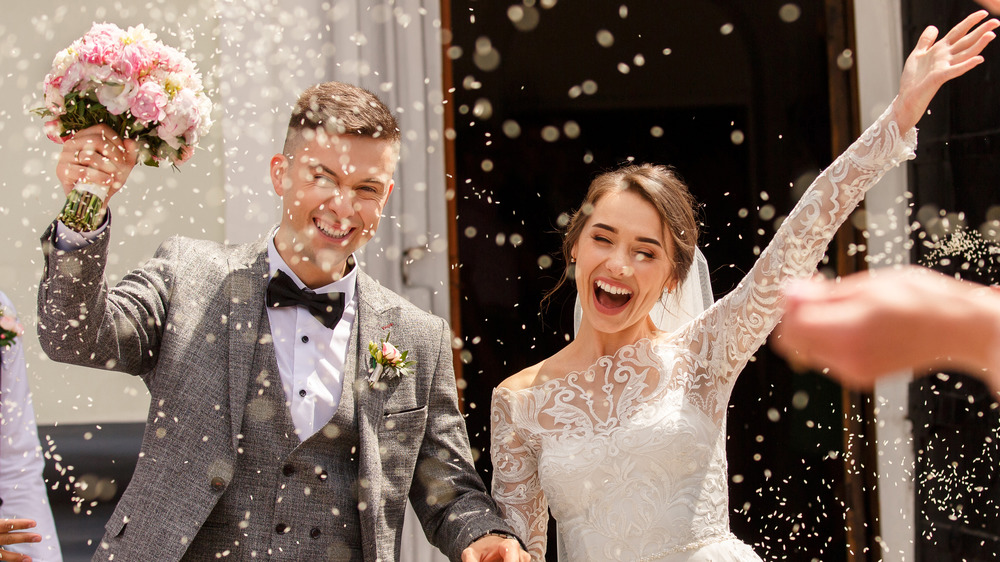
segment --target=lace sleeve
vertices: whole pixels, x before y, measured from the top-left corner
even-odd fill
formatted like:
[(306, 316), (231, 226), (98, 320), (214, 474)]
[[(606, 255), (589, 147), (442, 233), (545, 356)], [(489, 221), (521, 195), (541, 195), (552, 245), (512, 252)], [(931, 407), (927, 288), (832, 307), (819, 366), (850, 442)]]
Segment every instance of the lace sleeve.
[(514, 420), (516, 395), (503, 388), (496, 388), (493, 394), (491, 410), (491, 457), (493, 465), (492, 494), (498, 504), (507, 523), (524, 540), (533, 561), (543, 561), (545, 557), (548, 519), (548, 504), (540, 484), (537, 469), (537, 453), (517, 430)]
[(724, 409), (736, 377), (754, 352), (761, 346), (780, 318), (781, 297), (780, 288), (787, 280), (811, 275), (826, 251), (829, 241), (868, 191), (888, 170), (915, 156), (916, 128), (901, 134), (890, 106), (873, 125), (824, 171), (814, 181), (778, 229), (773, 239), (738, 286), (697, 321), (689, 333), (695, 341), (688, 347), (708, 354), (702, 367), (708, 371), (708, 380), (717, 416)]

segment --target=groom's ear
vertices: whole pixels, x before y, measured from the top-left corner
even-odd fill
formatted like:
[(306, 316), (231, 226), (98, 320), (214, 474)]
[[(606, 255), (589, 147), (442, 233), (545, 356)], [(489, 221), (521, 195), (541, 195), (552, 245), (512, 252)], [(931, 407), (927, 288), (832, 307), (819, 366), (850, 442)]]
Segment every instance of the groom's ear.
[(280, 153), (275, 155), (271, 158), (269, 173), (273, 188), (275, 192), (279, 197), (283, 197), (286, 186), (283, 183), (289, 167), (289, 160), (285, 155)]

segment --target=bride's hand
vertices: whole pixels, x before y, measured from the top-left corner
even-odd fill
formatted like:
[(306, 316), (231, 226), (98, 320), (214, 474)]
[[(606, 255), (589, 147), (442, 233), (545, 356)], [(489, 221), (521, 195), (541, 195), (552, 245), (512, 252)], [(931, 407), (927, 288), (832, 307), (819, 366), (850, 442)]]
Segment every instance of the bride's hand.
[(980, 53), (995, 37), (993, 30), (1000, 26), (1000, 21), (992, 18), (975, 28), (989, 14), (984, 9), (968, 16), (937, 42), (938, 30), (933, 26), (926, 28), (920, 37), (915, 47), (906, 60), (900, 82), (899, 94), (894, 102), (896, 119), (901, 131), (906, 131), (916, 125), (940, 87), (947, 81), (960, 76), (984, 61)]

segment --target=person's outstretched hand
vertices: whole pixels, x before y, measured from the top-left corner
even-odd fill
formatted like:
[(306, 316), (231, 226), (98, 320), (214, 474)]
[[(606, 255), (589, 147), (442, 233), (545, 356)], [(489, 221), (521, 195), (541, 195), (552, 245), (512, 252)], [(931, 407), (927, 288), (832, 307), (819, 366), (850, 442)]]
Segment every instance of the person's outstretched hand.
[(992, 13), (995, 14), (1000, 14), (1000, 0), (976, 0), (977, 2)]
[(925, 268), (915, 266), (896, 270), (857, 273), (836, 281), (814, 279), (796, 281), (785, 288), (785, 312), (771, 340), (772, 347), (795, 367), (822, 369), (845, 385), (860, 388), (870, 388), (881, 376), (906, 369), (958, 368), (977, 376), (1000, 391), (1000, 371), (997, 364), (996, 342), (1000, 339), (1000, 290), (959, 280)]
[(14, 544), (41, 542), (42, 538), (38, 533), (20, 532), (36, 526), (36, 522), (29, 519), (0, 519), (0, 561), (7, 562), (31, 562), (31, 557), (7, 550), (3, 547)]
[[(992, 18), (980, 24), (988, 15), (988, 11), (982, 10), (968, 16), (938, 41), (938, 28), (931, 26), (925, 29), (906, 61), (900, 81), (899, 94), (894, 102), (896, 119), (901, 131), (906, 131), (916, 125), (940, 87), (947, 81), (962, 75), (984, 61), (980, 53), (995, 37), (993, 30), (1000, 26), (1000, 21)], [(990, 0), (999, 5), (1000, 0)]]

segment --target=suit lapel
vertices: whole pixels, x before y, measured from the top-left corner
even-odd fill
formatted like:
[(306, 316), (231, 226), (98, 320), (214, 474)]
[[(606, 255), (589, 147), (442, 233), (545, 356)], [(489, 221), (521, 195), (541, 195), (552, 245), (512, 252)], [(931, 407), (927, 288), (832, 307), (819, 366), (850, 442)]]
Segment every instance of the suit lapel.
[(259, 342), (270, 342), (270, 331), (267, 325), (264, 299), (269, 272), (266, 239), (245, 248), (251, 252), (234, 254), (230, 259), (230, 272), (228, 281), (229, 313), (227, 321), (229, 338), (229, 370), (228, 375), (232, 442), (234, 447), (238, 446), (237, 437), (241, 430), (244, 411), (247, 399), (247, 386), (252, 373), (256, 353), (270, 351), (269, 356), (263, 363), (276, 371), (277, 367), (272, 346), (258, 346)]

